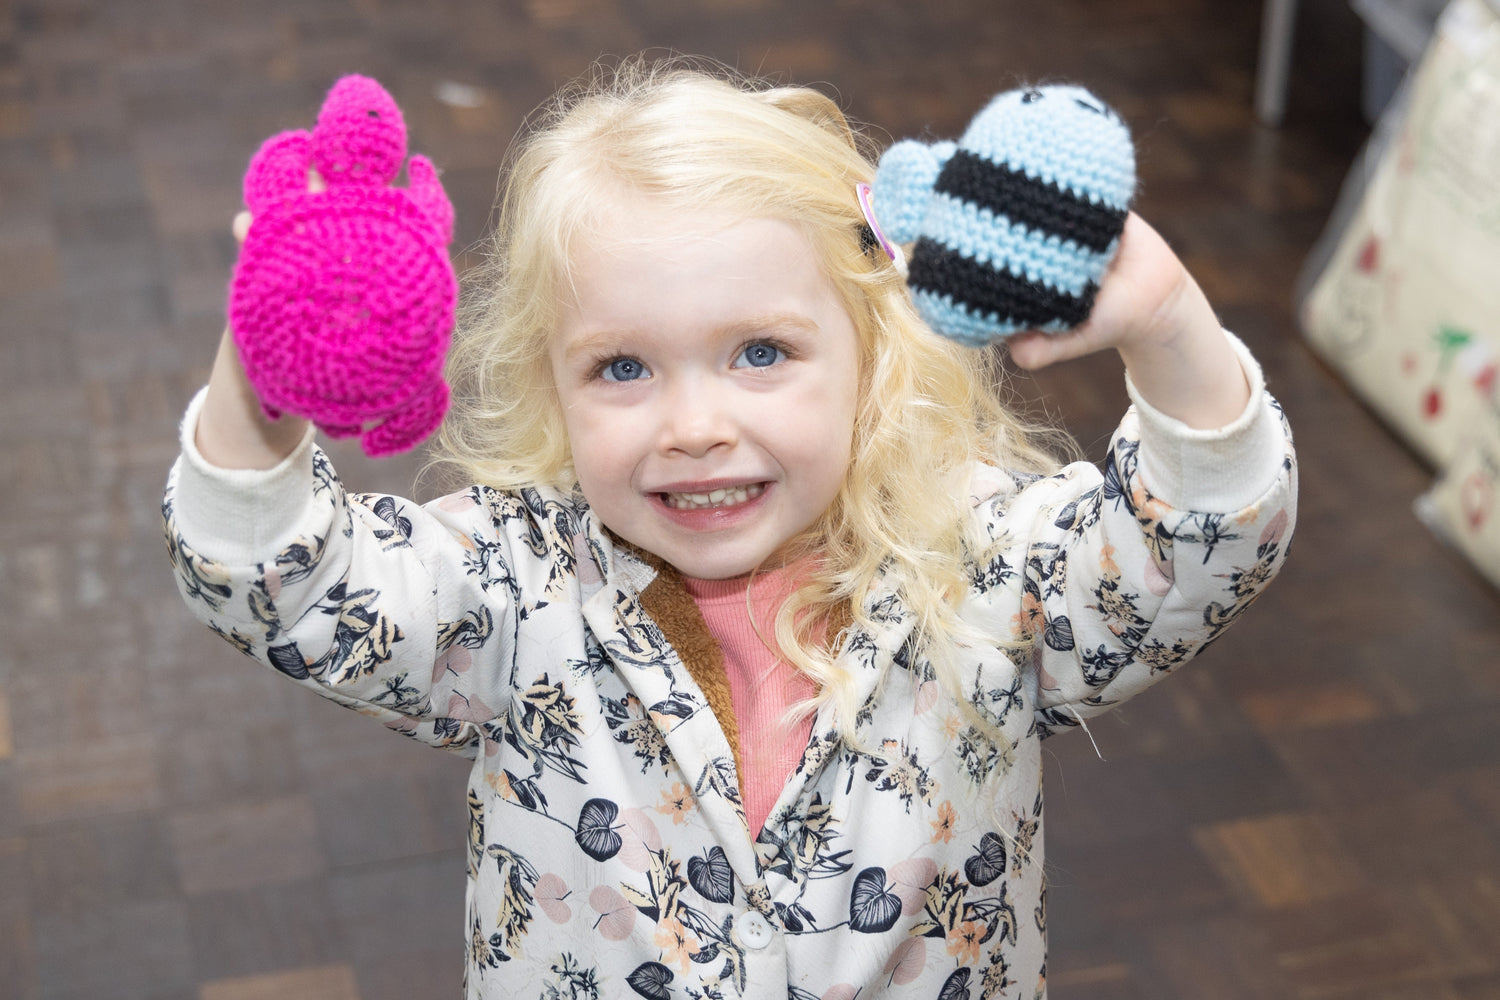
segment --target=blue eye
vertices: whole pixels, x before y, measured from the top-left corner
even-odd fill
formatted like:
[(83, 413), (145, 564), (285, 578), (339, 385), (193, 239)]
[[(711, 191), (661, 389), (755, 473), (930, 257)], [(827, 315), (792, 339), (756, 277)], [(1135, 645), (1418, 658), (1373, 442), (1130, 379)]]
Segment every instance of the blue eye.
[(768, 367), (785, 358), (784, 352), (773, 344), (761, 342), (751, 344), (744, 348), (737, 360), (736, 367), (746, 366), (760, 368)]
[(639, 361), (633, 358), (621, 357), (613, 360), (603, 366), (600, 372), (601, 377), (607, 381), (626, 382), (639, 379), (649, 374), (645, 366)]

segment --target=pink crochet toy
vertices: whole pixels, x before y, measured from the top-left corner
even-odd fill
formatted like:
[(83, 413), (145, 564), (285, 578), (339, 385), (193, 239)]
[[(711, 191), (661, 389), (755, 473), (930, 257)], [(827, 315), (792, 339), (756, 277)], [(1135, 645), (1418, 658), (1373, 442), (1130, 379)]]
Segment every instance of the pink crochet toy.
[[(312, 129), (281, 133), (268, 139), (251, 160), (244, 182), (244, 199), (253, 217), (231, 284), (228, 316), (242, 362), (269, 418), (288, 412), (310, 419), (333, 438), (359, 436), (365, 453), (380, 457), (411, 449), (438, 428), (450, 397), (441, 371), (454, 320), (457, 286), (446, 248), (452, 237), (453, 210), (430, 160), (417, 154), (409, 159), (407, 189), (390, 187), (407, 154), (404, 117), (390, 95), (371, 78), (347, 75), (333, 86)], [(327, 189), (309, 192), (309, 168), (317, 170)]]

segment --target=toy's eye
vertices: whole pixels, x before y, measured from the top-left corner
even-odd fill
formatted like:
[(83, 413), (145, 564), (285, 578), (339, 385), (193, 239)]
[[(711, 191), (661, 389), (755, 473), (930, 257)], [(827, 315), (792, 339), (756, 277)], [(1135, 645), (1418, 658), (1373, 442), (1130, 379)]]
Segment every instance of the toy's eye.
[(380, 113), (376, 110), (372, 109), (367, 111), (367, 116), (371, 118), (378, 119), (380, 118)]
[(1043, 99), (1044, 95), (1040, 90), (1033, 88), (1025, 91), (1022, 95), (1021, 99), (1023, 103), (1028, 104), (1034, 103)]
[(1102, 115), (1106, 113), (1103, 109), (1087, 101), (1080, 98), (1075, 98), (1074, 101), (1080, 107), (1088, 111)]

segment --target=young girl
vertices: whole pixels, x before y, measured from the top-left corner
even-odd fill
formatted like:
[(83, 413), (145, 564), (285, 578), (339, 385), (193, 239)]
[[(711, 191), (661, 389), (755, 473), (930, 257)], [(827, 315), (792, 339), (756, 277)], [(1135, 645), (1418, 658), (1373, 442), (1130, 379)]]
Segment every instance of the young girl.
[(1103, 466), (1056, 466), (997, 400), (984, 354), (943, 341), (922, 325), (894, 263), (869, 239), (854, 188), (873, 171), (835, 105), (808, 89), (762, 89), (679, 68), (637, 65), (563, 98), (512, 162), (494, 260), (452, 356), (455, 402), (439, 452), (478, 485), (428, 504), (348, 493), (301, 421), (265, 421), (227, 335), (206, 390), (190, 406), (164, 507), (173, 561), (190, 607), (240, 650), (406, 735), (470, 757), (467, 996), (705, 998), (1040, 997), (1046, 993), (1039, 739), (1127, 699), (1189, 659), (1251, 602), (1280, 566), (1294, 516), (1294, 463), (1286, 429), (1251, 357), (1221, 329), (1199, 289), (1155, 232), (1132, 216), (1089, 323), (1069, 335), (1020, 334), (1009, 352), (1025, 368), (1111, 347), (1124, 360), (1132, 402)]

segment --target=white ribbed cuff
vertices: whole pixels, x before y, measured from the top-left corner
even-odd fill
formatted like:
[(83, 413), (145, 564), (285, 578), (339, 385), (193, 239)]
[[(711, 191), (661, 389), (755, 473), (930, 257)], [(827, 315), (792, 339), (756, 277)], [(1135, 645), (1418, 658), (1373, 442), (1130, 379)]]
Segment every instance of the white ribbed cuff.
[(295, 450), (274, 468), (263, 470), (221, 468), (208, 462), (197, 449), (195, 438), (200, 414), (207, 389), (196, 395), (185, 412), (180, 431), (181, 454), (173, 469), (175, 515), (179, 531), (202, 557), (233, 566), (256, 565), (270, 558), (312, 525), (307, 524), (313, 495), (312, 444), (315, 432), (311, 425)]
[(1209, 513), (1230, 513), (1247, 507), (1268, 491), (1280, 475), (1286, 450), (1282, 425), (1267, 393), (1262, 370), (1244, 343), (1226, 331), (1250, 386), (1250, 399), (1245, 409), (1233, 422), (1216, 429), (1196, 429), (1153, 408), (1140, 394), (1126, 373), (1126, 387), (1136, 412), (1140, 430), (1139, 473), (1151, 493), (1174, 508)]

